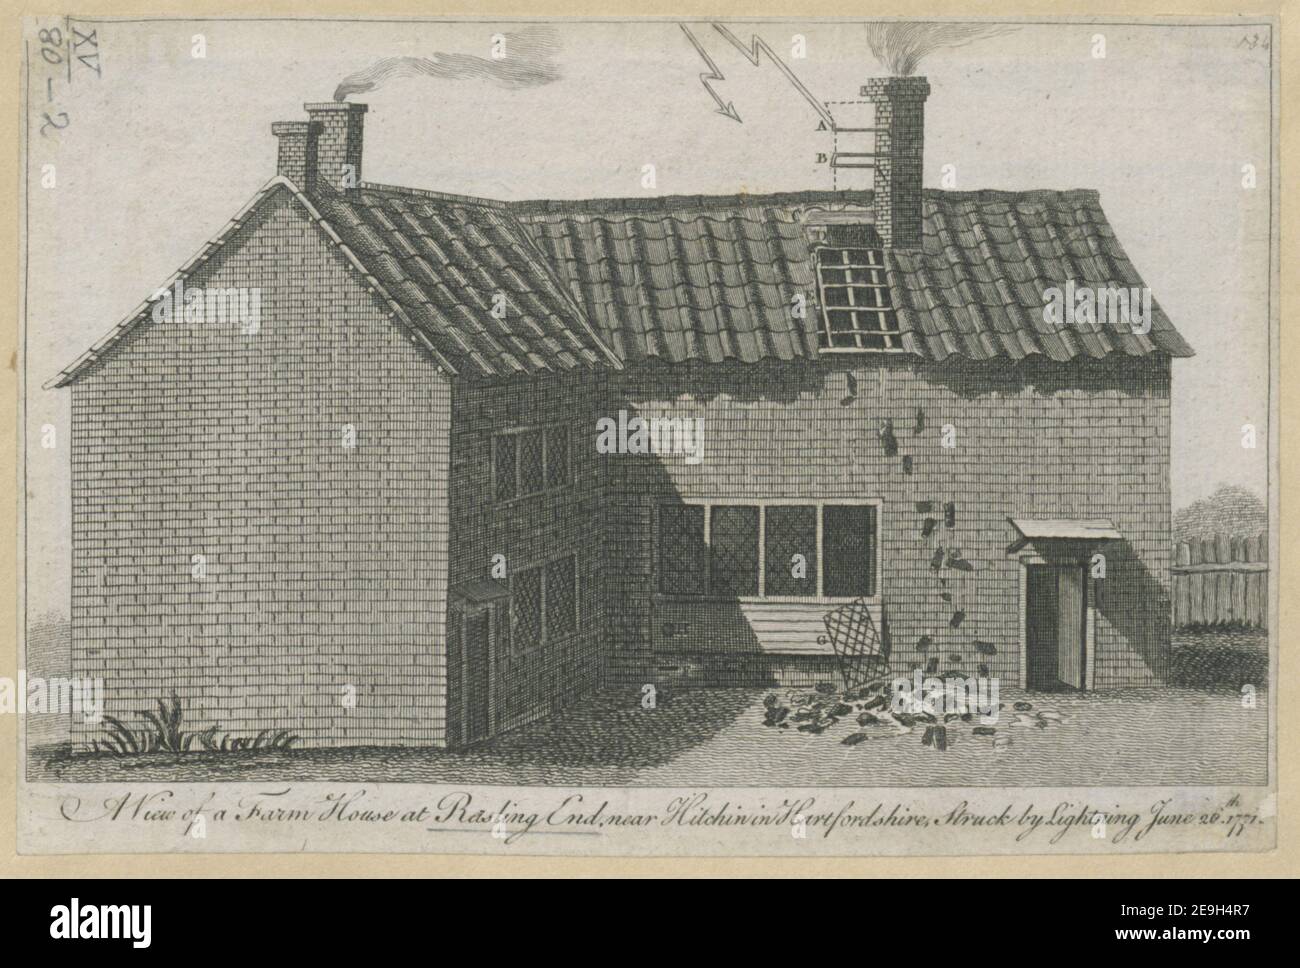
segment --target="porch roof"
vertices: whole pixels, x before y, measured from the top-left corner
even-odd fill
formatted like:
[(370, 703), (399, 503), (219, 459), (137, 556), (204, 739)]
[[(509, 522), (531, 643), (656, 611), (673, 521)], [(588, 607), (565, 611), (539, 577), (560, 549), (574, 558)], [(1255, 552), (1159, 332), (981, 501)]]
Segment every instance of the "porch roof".
[(1008, 520), (1020, 535), (1007, 549), (1007, 554), (1015, 554), (1029, 544), (1059, 541), (1066, 542), (1090, 542), (1122, 539), (1122, 535), (1109, 519), (1034, 519), (1009, 517)]
[(1025, 540), (1057, 539), (1062, 540), (1121, 540), (1122, 535), (1109, 519), (1043, 519), (1007, 518)]
[(460, 582), (450, 588), (450, 597), (460, 603), (472, 606), (480, 606), (509, 597), (509, 589), (505, 582), (490, 578), (481, 578)]

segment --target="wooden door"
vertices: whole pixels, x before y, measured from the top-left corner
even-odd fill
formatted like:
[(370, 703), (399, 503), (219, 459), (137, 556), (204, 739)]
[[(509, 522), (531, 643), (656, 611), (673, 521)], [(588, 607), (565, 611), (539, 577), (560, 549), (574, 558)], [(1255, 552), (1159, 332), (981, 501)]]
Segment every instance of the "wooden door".
[(1063, 688), (1083, 689), (1085, 684), (1086, 616), (1086, 571), (1081, 565), (1026, 565), (1026, 682), (1029, 688), (1049, 690)]
[(490, 731), (490, 707), (489, 688), (490, 660), (489, 653), (491, 628), (488, 610), (484, 609), (466, 614), (464, 641), (464, 662), (465, 742), (470, 743), (488, 738)]
[(1058, 618), (1057, 623), (1058, 645), (1058, 667), (1057, 676), (1061, 683), (1075, 689), (1082, 689), (1084, 685), (1086, 607), (1085, 572), (1081, 566), (1067, 566), (1056, 569), (1058, 596)]

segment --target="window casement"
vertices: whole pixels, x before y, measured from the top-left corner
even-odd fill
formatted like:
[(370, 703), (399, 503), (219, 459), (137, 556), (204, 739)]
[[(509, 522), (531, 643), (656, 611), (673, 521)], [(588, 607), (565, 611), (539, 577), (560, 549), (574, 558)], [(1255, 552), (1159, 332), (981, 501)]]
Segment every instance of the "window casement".
[(821, 320), (819, 331), (819, 348), (824, 351), (903, 351), (903, 346), (894, 303), (887, 283), (883, 249), (826, 245), (814, 249)]
[(575, 555), (570, 554), (553, 558), (528, 567), (515, 570), (509, 580), (511, 620), (508, 646), (515, 652), (522, 652), (563, 639), (576, 633), (578, 626), (578, 579)]
[(711, 599), (813, 601), (872, 598), (877, 595), (880, 545), (878, 538), (879, 501), (842, 500), (811, 502), (776, 500), (756, 502), (707, 501), (660, 506), (657, 518), (658, 590), (663, 595)]
[(570, 428), (566, 423), (547, 426), (515, 429), (495, 434), (492, 438), (491, 460), (493, 497), (498, 503), (566, 487), (572, 483)]

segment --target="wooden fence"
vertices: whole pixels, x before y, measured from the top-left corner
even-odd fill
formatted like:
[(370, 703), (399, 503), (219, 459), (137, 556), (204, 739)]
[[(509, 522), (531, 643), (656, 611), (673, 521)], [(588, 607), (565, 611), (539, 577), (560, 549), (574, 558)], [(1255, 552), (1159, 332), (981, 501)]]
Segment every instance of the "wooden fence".
[(1172, 563), (1172, 594), (1173, 626), (1177, 628), (1193, 625), (1234, 624), (1266, 628), (1268, 612), (1268, 557), (1267, 536), (1262, 534), (1251, 538), (1234, 538), (1220, 533), (1215, 536), (1174, 543)]

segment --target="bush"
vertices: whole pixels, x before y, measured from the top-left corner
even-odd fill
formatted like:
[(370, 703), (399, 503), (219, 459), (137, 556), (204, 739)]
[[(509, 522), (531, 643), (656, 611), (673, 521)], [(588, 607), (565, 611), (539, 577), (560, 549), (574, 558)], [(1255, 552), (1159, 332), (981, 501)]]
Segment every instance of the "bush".
[(1194, 688), (1238, 688), (1247, 684), (1258, 686), (1268, 684), (1269, 662), (1266, 636), (1258, 630), (1247, 631), (1220, 627), (1207, 627), (1197, 630), (1183, 630), (1175, 635), (1169, 684)]

